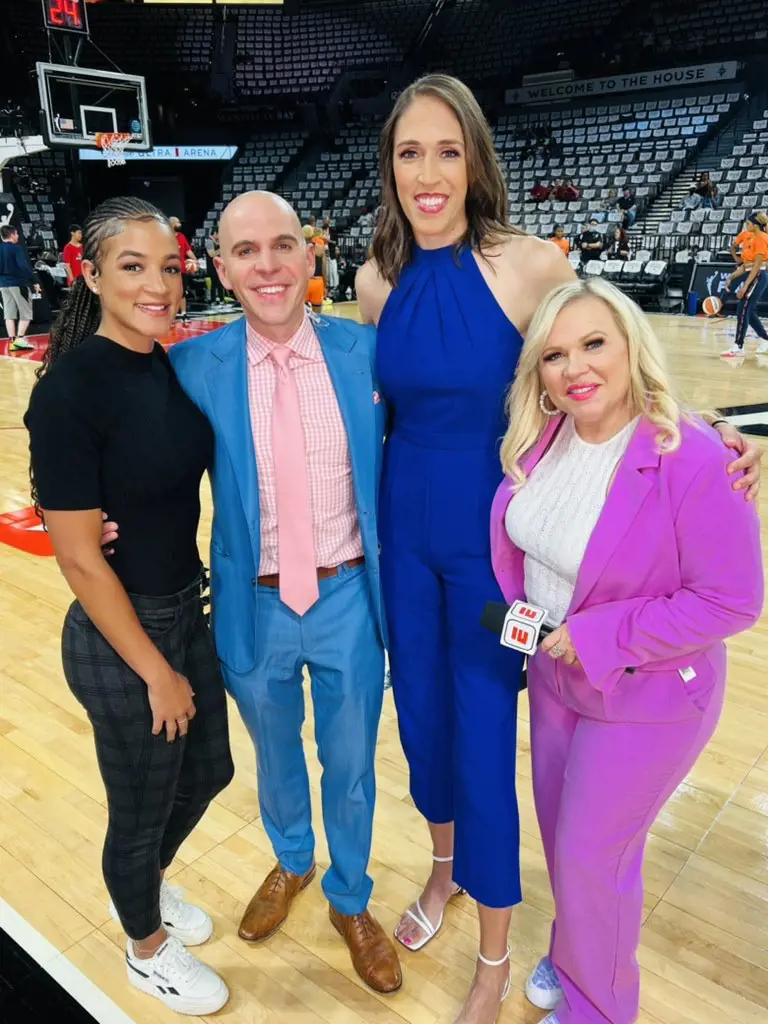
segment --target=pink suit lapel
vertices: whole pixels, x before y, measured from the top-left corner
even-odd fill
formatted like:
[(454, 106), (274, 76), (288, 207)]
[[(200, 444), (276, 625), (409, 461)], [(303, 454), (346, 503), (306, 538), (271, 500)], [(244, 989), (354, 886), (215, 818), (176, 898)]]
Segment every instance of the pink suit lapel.
[(656, 439), (658, 427), (641, 417), (628, 445), (587, 546), (579, 571), (568, 615), (574, 614), (582, 606), (599, 579), (609, 560), (619, 546), (640, 510), (653, 485), (654, 475), (643, 471), (658, 468), (661, 457), (657, 450)]
[[(600, 516), (585, 551), (568, 614), (573, 614), (580, 608), (596, 584), (608, 561), (626, 534), (651, 489), (653, 479), (644, 470), (658, 467), (660, 458), (656, 448), (657, 427), (642, 418), (637, 426), (619, 467)], [(505, 476), (494, 500), (491, 516), (491, 543), (494, 572), (505, 597), (509, 602), (524, 596), (523, 554), (512, 542), (506, 533), (505, 518), (507, 506), (514, 493), (514, 484)], [(528, 474), (532, 471), (546, 452), (564, 418), (556, 417), (548, 424), (542, 436), (523, 460), (523, 467)]]

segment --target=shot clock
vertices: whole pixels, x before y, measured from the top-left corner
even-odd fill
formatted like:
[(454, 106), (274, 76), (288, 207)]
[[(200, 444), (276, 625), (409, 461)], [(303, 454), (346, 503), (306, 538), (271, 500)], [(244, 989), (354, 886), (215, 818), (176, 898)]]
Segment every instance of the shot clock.
[(44, 23), (47, 30), (63, 31), (88, 35), (88, 27), (85, 0), (42, 0)]

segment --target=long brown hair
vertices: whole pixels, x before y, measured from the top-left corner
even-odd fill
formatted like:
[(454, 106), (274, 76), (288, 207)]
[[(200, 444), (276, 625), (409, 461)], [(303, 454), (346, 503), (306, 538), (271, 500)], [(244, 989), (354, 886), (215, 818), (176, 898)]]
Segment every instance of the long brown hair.
[(442, 74), (431, 74), (418, 79), (401, 93), (381, 133), (379, 152), (383, 209), (372, 240), (371, 253), (380, 275), (394, 287), (403, 268), (411, 259), (414, 240), (413, 231), (398, 199), (394, 173), (394, 144), (396, 129), (400, 118), (417, 96), (429, 96), (440, 100), (453, 112), (461, 126), (466, 152), (468, 185), (466, 200), (467, 231), (456, 243), (456, 251), (466, 246), (482, 251), (511, 235), (526, 234), (508, 222), (507, 186), (494, 147), (490, 126), (471, 90), (457, 78)]

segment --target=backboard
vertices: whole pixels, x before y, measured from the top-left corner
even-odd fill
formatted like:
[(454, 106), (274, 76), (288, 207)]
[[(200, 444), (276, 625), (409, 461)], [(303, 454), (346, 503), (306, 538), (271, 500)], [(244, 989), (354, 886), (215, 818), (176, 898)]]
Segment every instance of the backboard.
[(41, 127), (46, 143), (53, 146), (96, 147), (96, 134), (101, 133), (130, 133), (133, 137), (127, 144), (127, 149), (145, 151), (152, 149), (150, 124), (148, 114), (145, 79), (141, 76), (39, 62), (36, 65), (41, 108)]

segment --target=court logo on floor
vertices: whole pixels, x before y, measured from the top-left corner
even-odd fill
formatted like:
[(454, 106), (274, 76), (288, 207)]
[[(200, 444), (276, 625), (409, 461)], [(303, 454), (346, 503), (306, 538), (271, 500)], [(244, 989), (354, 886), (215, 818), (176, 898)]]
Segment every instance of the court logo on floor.
[(15, 548), (37, 556), (53, 556), (54, 552), (52, 544), (40, 518), (31, 506), (21, 510), (0, 515), (0, 542)]

